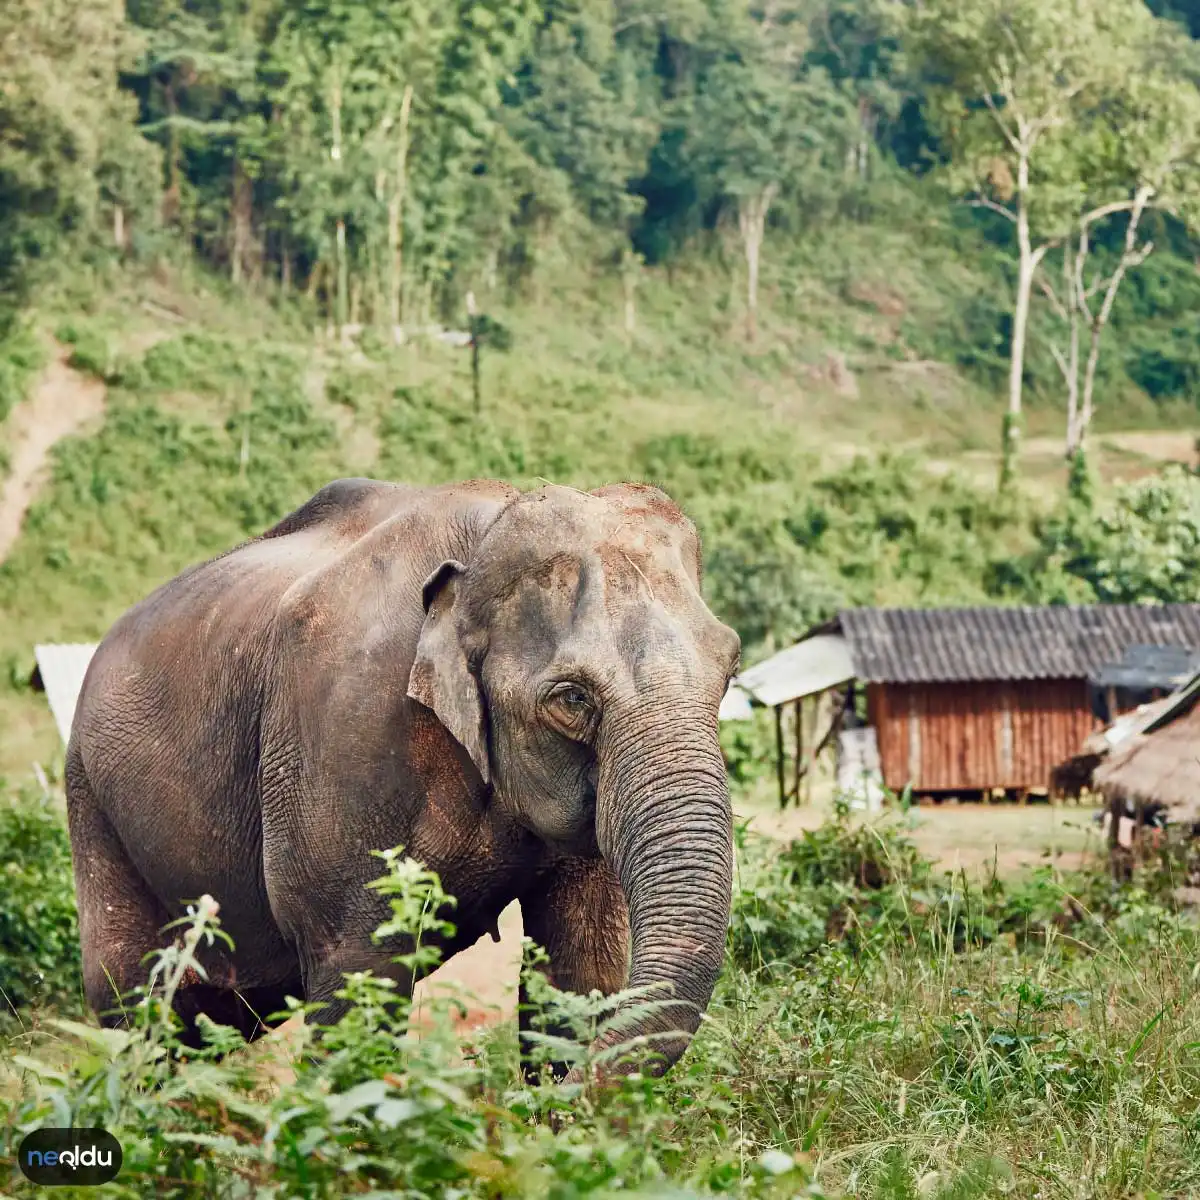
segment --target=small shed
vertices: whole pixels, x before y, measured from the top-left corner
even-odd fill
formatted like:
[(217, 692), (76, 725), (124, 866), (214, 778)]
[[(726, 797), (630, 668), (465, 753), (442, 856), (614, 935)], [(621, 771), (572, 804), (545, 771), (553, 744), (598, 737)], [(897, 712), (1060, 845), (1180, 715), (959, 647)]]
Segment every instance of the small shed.
[[(802, 646), (818, 642), (813, 661), (840, 661), (844, 667), (825, 678), (846, 673), (847, 662), (855, 680), (865, 686), (868, 722), (875, 732), (884, 784), (893, 792), (909, 787), (918, 795), (983, 794), (1001, 790), (1019, 795), (1050, 788), (1055, 767), (1074, 755), (1100, 722), (1092, 707), (1094, 687), (1108, 665), (1127, 663), (1132, 647), (1167, 647), (1193, 654), (1200, 652), (1200, 604), (1128, 605), (985, 607), (934, 609), (849, 609), (810, 631), (788, 654), (803, 660)], [(768, 675), (782, 673), (781, 654), (754, 669)]]
[(64, 745), (69, 741), (75, 708), (90, 661), (97, 648), (97, 644), (41, 644), (34, 647), (35, 665), (29, 683), (35, 691), (44, 692)]
[(1170, 695), (1189, 680), (1200, 668), (1200, 656), (1186, 646), (1166, 645), (1134, 645), (1129, 648), (1119, 661), (1101, 665), (1089, 679), (1092, 695), (1092, 709), (1098, 720), (1110, 724), (1122, 713), (1129, 712)]
[[(854, 664), (843, 638), (817, 635), (803, 640), (742, 672), (731, 685), (720, 714), (723, 719), (749, 714), (750, 706), (757, 705), (774, 709), (777, 776), (780, 802), (784, 807), (790, 800), (799, 800), (801, 785), (811, 767), (841, 728), (844, 715), (854, 707)], [(810, 730), (810, 751), (805, 755), (803, 707), (805, 699), (845, 688), (839, 703), (835, 700), (834, 713), (820, 738), (814, 722)], [(784, 710), (790, 707), (792, 714), (792, 768), (789, 776), (785, 746)], [(860, 756), (868, 768), (871, 760), (869, 748), (858, 748)], [(729, 699), (735, 691), (745, 698), (747, 707), (743, 709), (741, 698)]]

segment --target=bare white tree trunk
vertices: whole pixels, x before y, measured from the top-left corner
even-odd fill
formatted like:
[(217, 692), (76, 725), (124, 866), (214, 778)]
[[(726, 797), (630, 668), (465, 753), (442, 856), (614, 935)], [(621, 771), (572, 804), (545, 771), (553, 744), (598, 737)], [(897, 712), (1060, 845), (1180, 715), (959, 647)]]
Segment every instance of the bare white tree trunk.
[[(1127, 271), (1143, 262), (1153, 249), (1153, 243), (1136, 244), (1140, 219), (1155, 193), (1152, 187), (1142, 186), (1131, 201), (1121, 201), (1098, 207), (1080, 217), (1078, 242), (1073, 254), (1068, 243), (1063, 250), (1064, 286), (1061, 298), (1044, 279), (1041, 284), (1042, 290), (1068, 328), (1068, 347), (1065, 355), (1056, 345), (1050, 347), (1067, 387), (1066, 458), (1071, 459), (1083, 446), (1094, 415), (1094, 388), (1102, 334), (1110, 318), (1118, 289)], [(1129, 212), (1121, 256), (1111, 275), (1106, 278), (1098, 272), (1089, 284), (1085, 276), (1091, 248), (1090, 230), (1099, 220), (1120, 212)], [(1088, 353), (1080, 382), (1080, 342), (1084, 324), (1089, 334)], [(1099, 309), (1093, 310), (1092, 301), (1103, 292)]]
[(409, 149), (409, 126), (413, 89), (409, 84), (405, 89), (400, 112), (396, 175), (396, 185), (389, 205), (388, 228), (388, 238), (391, 260), (389, 287), (389, 311), (392, 328), (400, 326), (402, 313), (403, 243), (403, 210), (407, 188), (407, 161)]
[(1018, 170), (1015, 219), (1019, 254), (1017, 287), (1014, 302), (1010, 361), (1008, 410), (1005, 425), (1005, 441), (1002, 452), (1001, 486), (1008, 484), (1015, 475), (1018, 460), (1023, 393), (1023, 375), (1032, 288), (1041, 262), (1054, 243), (1048, 242), (1035, 246), (1032, 239), (1028, 208), (1029, 176), (1029, 144), (1023, 140), (1018, 145)]
[(757, 335), (757, 309), (760, 257), (765, 231), (765, 226), (770, 207), (778, 191), (778, 185), (770, 182), (757, 194), (738, 197), (738, 219), (747, 266), (747, 334), (752, 341)]
[[(348, 267), (347, 259), (346, 228), (344, 217), (339, 217), (336, 222), (335, 233), (335, 303), (334, 307), (336, 332), (339, 340), (343, 337), (347, 314)], [(331, 96), (332, 140), (330, 150), (331, 158), (340, 172), (342, 160), (341, 118), (342, 96), (340, 72), (335, 67), (332, 79)]]
[(1079, 356), (1082, 313), (1080, 307), (1077, 277), (1081, 256), (1073, 255), (1068, 242), (1063, 248), (1063, 286), (1061, 298), (1046, 280), (1042, 281), (1042, 290), (1065, 325), (1067, 332), (1067, 348), (1065, 354), (1059, 346), (1051, 343), (1050, 349), (1063, 379), (1067, 394), (1067, 413), (1065, 439), (1066, 457), (1071, 457), (1075, 448), (1079, 406)]
[[(1138, 247), (1137, 236), (1140, 220), (1153, 194), (1153, 190), (1143, 186), (1136, 194), (1131, 208), (1120, 259), (1107, 283), (1099, 310), (1094, 315), (1090, 314), (1089, 349), (1085, 367), (1082, 391), (1082, 402), (1076, 448), (1081, 447), (1090, 429), (1094, 413), (1094, 387), (1102, 333), (1110, 318), (1117, 291), (1127, 271), (1141, 264), (1153, 250), (1155, 244), (1151, 240)], [(1082, 264), (1077, 274), (1081, 305), (1088, 311), (1088, 294), (1084, 288)]]
[(253, 206), (253, 183), (236, 157), (233, 166), (232, 211), (232, 242), (230, 252), (230, 269), (232, 282), (237, 284), (242, 281), (249, 252), (252, 230)]
[(624, 327), (627, 340), (631, 339), (636, 330), (636, 292), (640, 279), (640, 272), (642, 264), (641, 256), (626, 248), (622, 255), (622, 278), (624, 301)]

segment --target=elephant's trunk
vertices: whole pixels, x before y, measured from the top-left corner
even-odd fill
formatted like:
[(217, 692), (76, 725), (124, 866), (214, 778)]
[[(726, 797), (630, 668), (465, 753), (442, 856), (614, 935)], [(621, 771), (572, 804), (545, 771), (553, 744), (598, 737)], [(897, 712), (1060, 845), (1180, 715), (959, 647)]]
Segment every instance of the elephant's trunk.
[(659, 698), (604, 729), (598, 750), (600, 764), (597, 819), (598, 844), (622, 883), (629, 910), (632, 952), (630, 987), (666, 983), (672, 1004), (605, 1038), (608, 1046), (641, 1035), (654, 1035), (652, 1046), (665, 1060), (656, 1069), (665, 1070), (682, 1055), (710, 1000), (722, 964), (730, 910), (732, 873), (732, 816), (714, 712), (692, 699)]

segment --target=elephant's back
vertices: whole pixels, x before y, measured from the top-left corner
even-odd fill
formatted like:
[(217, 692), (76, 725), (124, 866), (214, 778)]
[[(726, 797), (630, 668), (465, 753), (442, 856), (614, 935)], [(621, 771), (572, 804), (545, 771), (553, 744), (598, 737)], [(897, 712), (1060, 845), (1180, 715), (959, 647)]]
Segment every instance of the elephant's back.
[(180, 573), (125, 613), (103, 639), (90, 664), (77, 705), (70, 752), (84, 772), (92, 795), (144, 880), (171, 910), (207, 891), (217, 896), (228, 923), (250, 928), (269, 920), (261, 863), (261, 809), (258, 784), (260, 712), (274, 672), (270, 657), (270, 634), (279, 599), (298, 578), (334, 559), (361, 534), (362, 526), (401, 501), (411, 489), (365, 481), (337, 481), (267, 534)]
[(150, 888), (172, 909), (206, 891), (217, 896), (227, 917), (242, 925), (271, 921), (263, 877), (260, 765), (260, 724), (266, 699), (281, 675), (277, 626), (282, 598), (304, 581), (360, 578), (362, 564), (385, 546), (398, 574), (425, 569), (415, 563), (453, 532), (471, 526), (471, 513), (483, 521), (503, 504), (512, 490), (497, 484), (469, 484), (427, 489), (363, 480), (339, 480), (325, 488), (263, 535), (181, 573), (122, 615), (102, 641), (89, 667), (76, 710), (70, 754), (84, 772), (92, 795)]

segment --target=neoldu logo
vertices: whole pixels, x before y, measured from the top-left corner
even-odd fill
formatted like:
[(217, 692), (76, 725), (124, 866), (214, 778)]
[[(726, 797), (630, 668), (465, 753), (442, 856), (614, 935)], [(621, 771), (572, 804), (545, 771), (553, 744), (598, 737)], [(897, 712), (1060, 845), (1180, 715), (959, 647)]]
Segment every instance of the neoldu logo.
[(42, 1128), (29, 1133), (21, 1142), (17, 1157), (20, 1171), (30, 1181), (43, 1186), (93, 1186), (107, 1183), (116, 1177), (122, 1165), (123, 1152), (119, 1142), (111, 1133), (99, 1128)]

